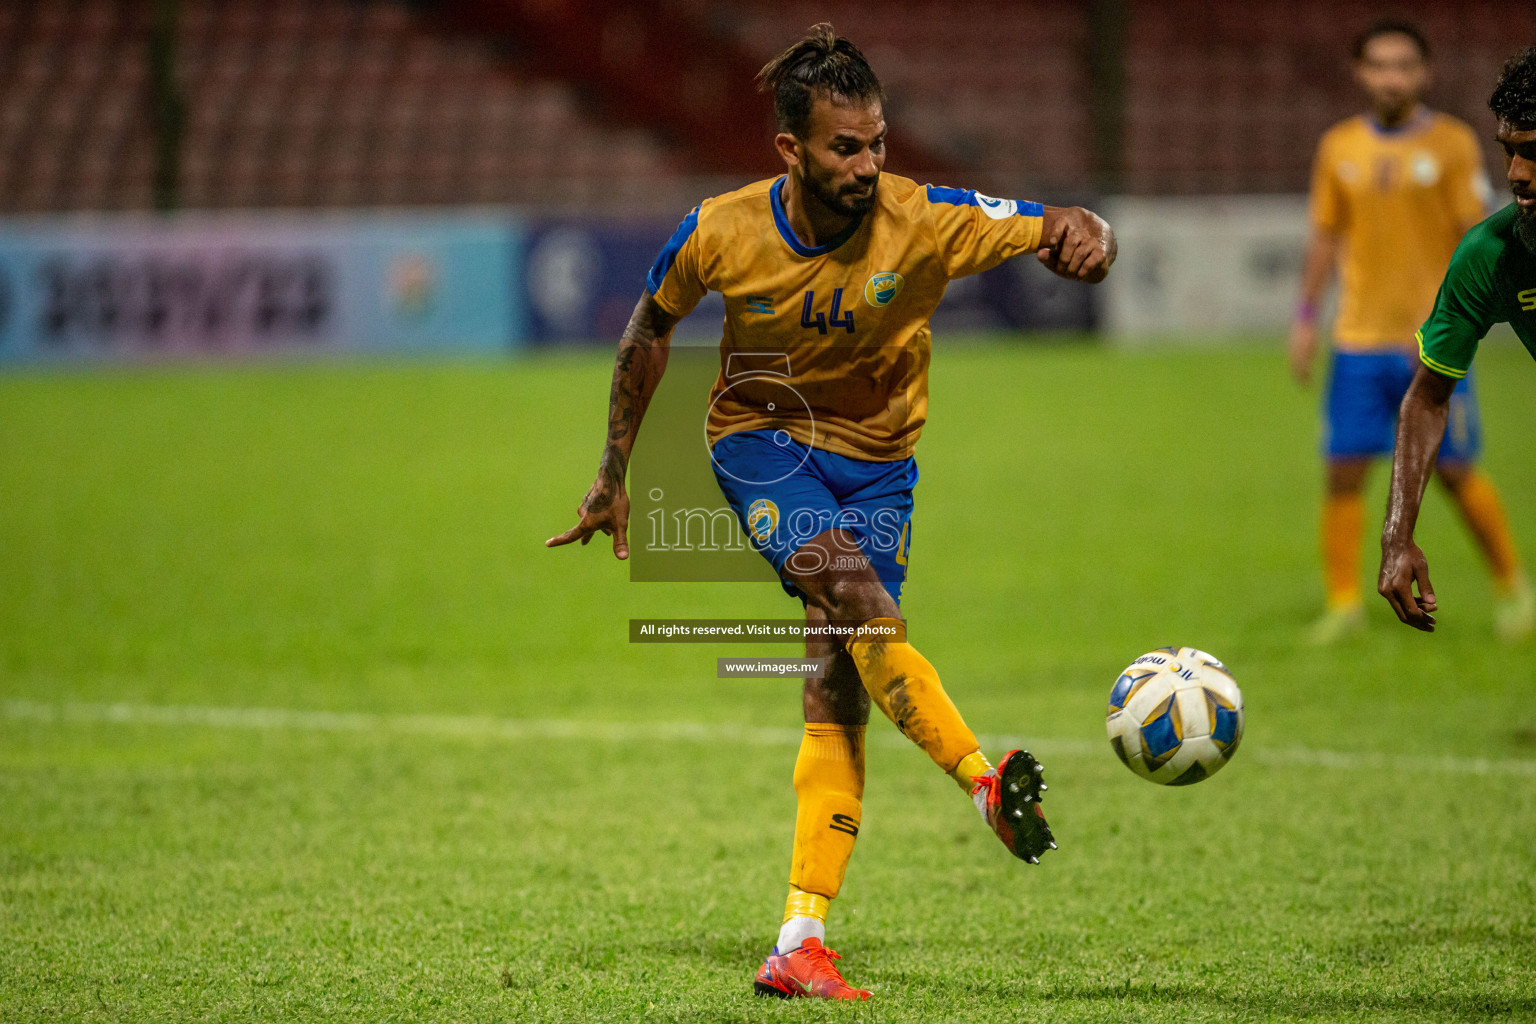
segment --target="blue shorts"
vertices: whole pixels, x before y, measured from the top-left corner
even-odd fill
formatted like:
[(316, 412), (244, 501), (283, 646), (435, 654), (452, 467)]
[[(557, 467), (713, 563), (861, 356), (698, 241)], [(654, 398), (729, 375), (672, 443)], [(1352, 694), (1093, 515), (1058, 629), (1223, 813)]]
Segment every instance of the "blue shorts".
[[(1399, 407), (1419, 364), (1409, 349), (1366, 353), (1334, 352), (1331, 377), (1326, 395), (1324, 453), (1329, 459), (1388, 455), (1393, 451)], [(1481, 428), (1471, 373), (1457, 385), (1451, 397), (1447, 427), (1437, 458), (1452, 462), (1471, 462), (1481, 454)]]
[[(850, 558), (866, 557), (893, 599), (899, 603), (911, 538), (912, 493), (919, 477), (914, 458), (890, 462), (864, 461), (805, 446), (781, 431), (755, 430), (730, 434), (713, 444), (712, 461), (717, 480), (750, 541), (778, 572), (787, 592), (804, 600), (804, 594), (785, 577), (785, 566), (805, 543), (829, 529), (844, 528), (856, 538), (861, 551), (848, 553)], [(791, 568), (807, 576), (821, 567), (798, 560)]]

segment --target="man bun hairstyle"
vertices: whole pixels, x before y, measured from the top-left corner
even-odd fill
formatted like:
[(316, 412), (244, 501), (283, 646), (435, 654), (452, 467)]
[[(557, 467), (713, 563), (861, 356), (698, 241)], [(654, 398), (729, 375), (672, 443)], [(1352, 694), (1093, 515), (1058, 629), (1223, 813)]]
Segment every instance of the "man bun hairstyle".
[(816, 98), (824, 97), (841, 104), (884, 102), (885, 96), (880, 82), (861, 51), (850, 41), (837, 35), (831, 23), (819, 23), (811, 28), (806, 36), (768, 63), (757, 75), (758, 91), (773, 93), (777, 128), (803, 140), (808, 133), (811, 110)]
[(1536, 127), (1536, 45), (1512, 57), (1504, 64), (1488, 105), (1500, 122), (1527, 129)]
[(1392, 18), (1382, 18), (1373, 22), (1356, 37), (1353, 44), (1352, 54), (1355, 61), (1362, 60), (1368, 44), (1375, 39), (1387, 35), (1403, 35), (1414, 43), (1422, 60), (1427, 62), (1431, 56), (1429, 44), (1423, 32), (1416, 24), (1402, 19)]

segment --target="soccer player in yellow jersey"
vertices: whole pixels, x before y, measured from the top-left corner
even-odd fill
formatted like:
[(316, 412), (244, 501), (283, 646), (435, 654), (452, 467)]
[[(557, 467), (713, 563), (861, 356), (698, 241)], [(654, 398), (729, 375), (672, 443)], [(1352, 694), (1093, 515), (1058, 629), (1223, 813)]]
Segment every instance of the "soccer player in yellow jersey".
[(823, 943), (828, 902), (838, 894), (861, 822), (865, 730), (871, 701), (970, 795), (980, 815), (1016, 856), (1033, 863), (1055, 844), (1040, 808), (1041, 766), (1025, 751), (1011, 751), (993, 768), (926, 659), (907, 643), (898, 603), (910, 549), (916, 445), (926, 416), (929, 321), (949, 281), (1029, 252), (1063, 278), (1102, 281), (1116, 253), (1109, 225), (1087, 210), (990, 198), (968, 190), (927, 186), (884, 172), (886, 128), (880, 82), (857, 48), (822, 24), (763, 69), (758, 82), (773, 95), (784, 174), (705, 201), (686, 217), (657, 260), (619, 346), (611, 394), (608, 435), (597, 478), (578, 508), (579, 524), (547, 542), (551, 547), (610, 533), (617, 558), (628, 557), (625, 476), (639, 423), (666, 365), (670, 332), (710, 289), (724, 294), (726, 309), (720, 366), (706, 425), (715, 475), (749, 538), (803, 604), (809, 625), (846, 623), (858, 631), (845, 639), (808, 641), (807, 654), (832, 659), (824, 678), (806, 678), (803, 694), (805, 729), (793, 776), (798, 801), (788, 897), (777, 941), (753, 981), (759, 995), (862, 999), (870, 994), (845, 983)]
[[(1370, 112), (1339, 123), (1323, 136), (1315, 159), (1310, 202), (1311, 235), (1290, 343), (1291, 368), (1299, 381), (1308, 382), (1317, 343), (1316, 310), (1337, 265), (1341, 284), (1325, 419), (1326, 494), (1320, 526), (1327, 608), (1310, 635), (1314, 643), (1330, 643), (1364, 625), (1358, 565), (1364, 517), (1363, 484), (1371, 462), (1392, 452), (1397, 411), (1419, 364), (1414, 337), (1432, 307), (1440, 280), (1462, 235), (1484, 218), (1491, 195), (1477, 140), (1468, 125), (1420, 103), (1430, 80), (1427, 43), (1417, 28), (1405, 22), (1380, 21), (1356, 39), (1354, 74), (1370, 102)], [(1471, 379), (1459, 385), (1451, 401), (1450, 424), (1438, 453), (1436, 471), (1489, 562), (1499, 604), (1496, 625), (1506, 640), (1525, 636), (1536, 623), (1536, 601), (1519, 561), (1497, 491), (1476, 463), (1481, 448), (1480, 425)]]

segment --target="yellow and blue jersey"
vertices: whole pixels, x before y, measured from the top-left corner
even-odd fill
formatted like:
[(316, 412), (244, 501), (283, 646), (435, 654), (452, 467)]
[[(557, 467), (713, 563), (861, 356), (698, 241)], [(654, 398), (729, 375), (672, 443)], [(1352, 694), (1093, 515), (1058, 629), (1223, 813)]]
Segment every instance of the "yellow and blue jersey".
[(1043, 209), (1039, 204), (991, 198), (970, 190), (925, 185), (882, 172), (875, 205), (838, 235), (817, 248), (804, 245), (791, 230), (782, 203), (783, 176), (704, 201), (687, 216), (664, 248), (648, 276), (647, 291), (664, 310), (678, 317), (687, 315), (709, 290), (723, 294), (726, 310), (721, 347), (721, 371), (712, 392), (706, 431), (711, 445), (733, 432), (779, 431), (800, 444), (864, 461), (889, 462), (911, 457), (926, 418), (931, 318), (950, 280), (982, 271), (1041, 245)]
[(1442, 113), (1425, 110), (1398, 129), (1384, 130), (1367, 116), (1355, 116), (1331, 128), (1321, 139), (1314, 165), (1309, 213), (1313, 226), (1342, 239), (1340, 307), (1333, 331), (1336, 348), (1350, 353), (1409, 347), (1416, 331), (1432, 307), (1440, 280), (1462, 235), (1484, 217), (1491, 194), (1476, 136), (1467, 124)]

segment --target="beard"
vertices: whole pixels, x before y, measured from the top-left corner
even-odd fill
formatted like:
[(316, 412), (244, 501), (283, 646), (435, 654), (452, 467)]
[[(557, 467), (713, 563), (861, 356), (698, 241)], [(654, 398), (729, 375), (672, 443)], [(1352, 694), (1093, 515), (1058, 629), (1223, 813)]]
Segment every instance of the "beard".
[(856, 195), (864, 187), (858, 183), (838, 189), (808, 173), (803, 179), (808, 193), (829, 210), (841, 216), (851, 217), (867, 213), (875, 204), (878, 192), (878, 177), (870, 186), (869, 194), (865, 196)]
[(1536, 255), (1536, 207), (1529, 208), (1519, 207), (1514, 229), (1516, 236), (1529, 253)]

